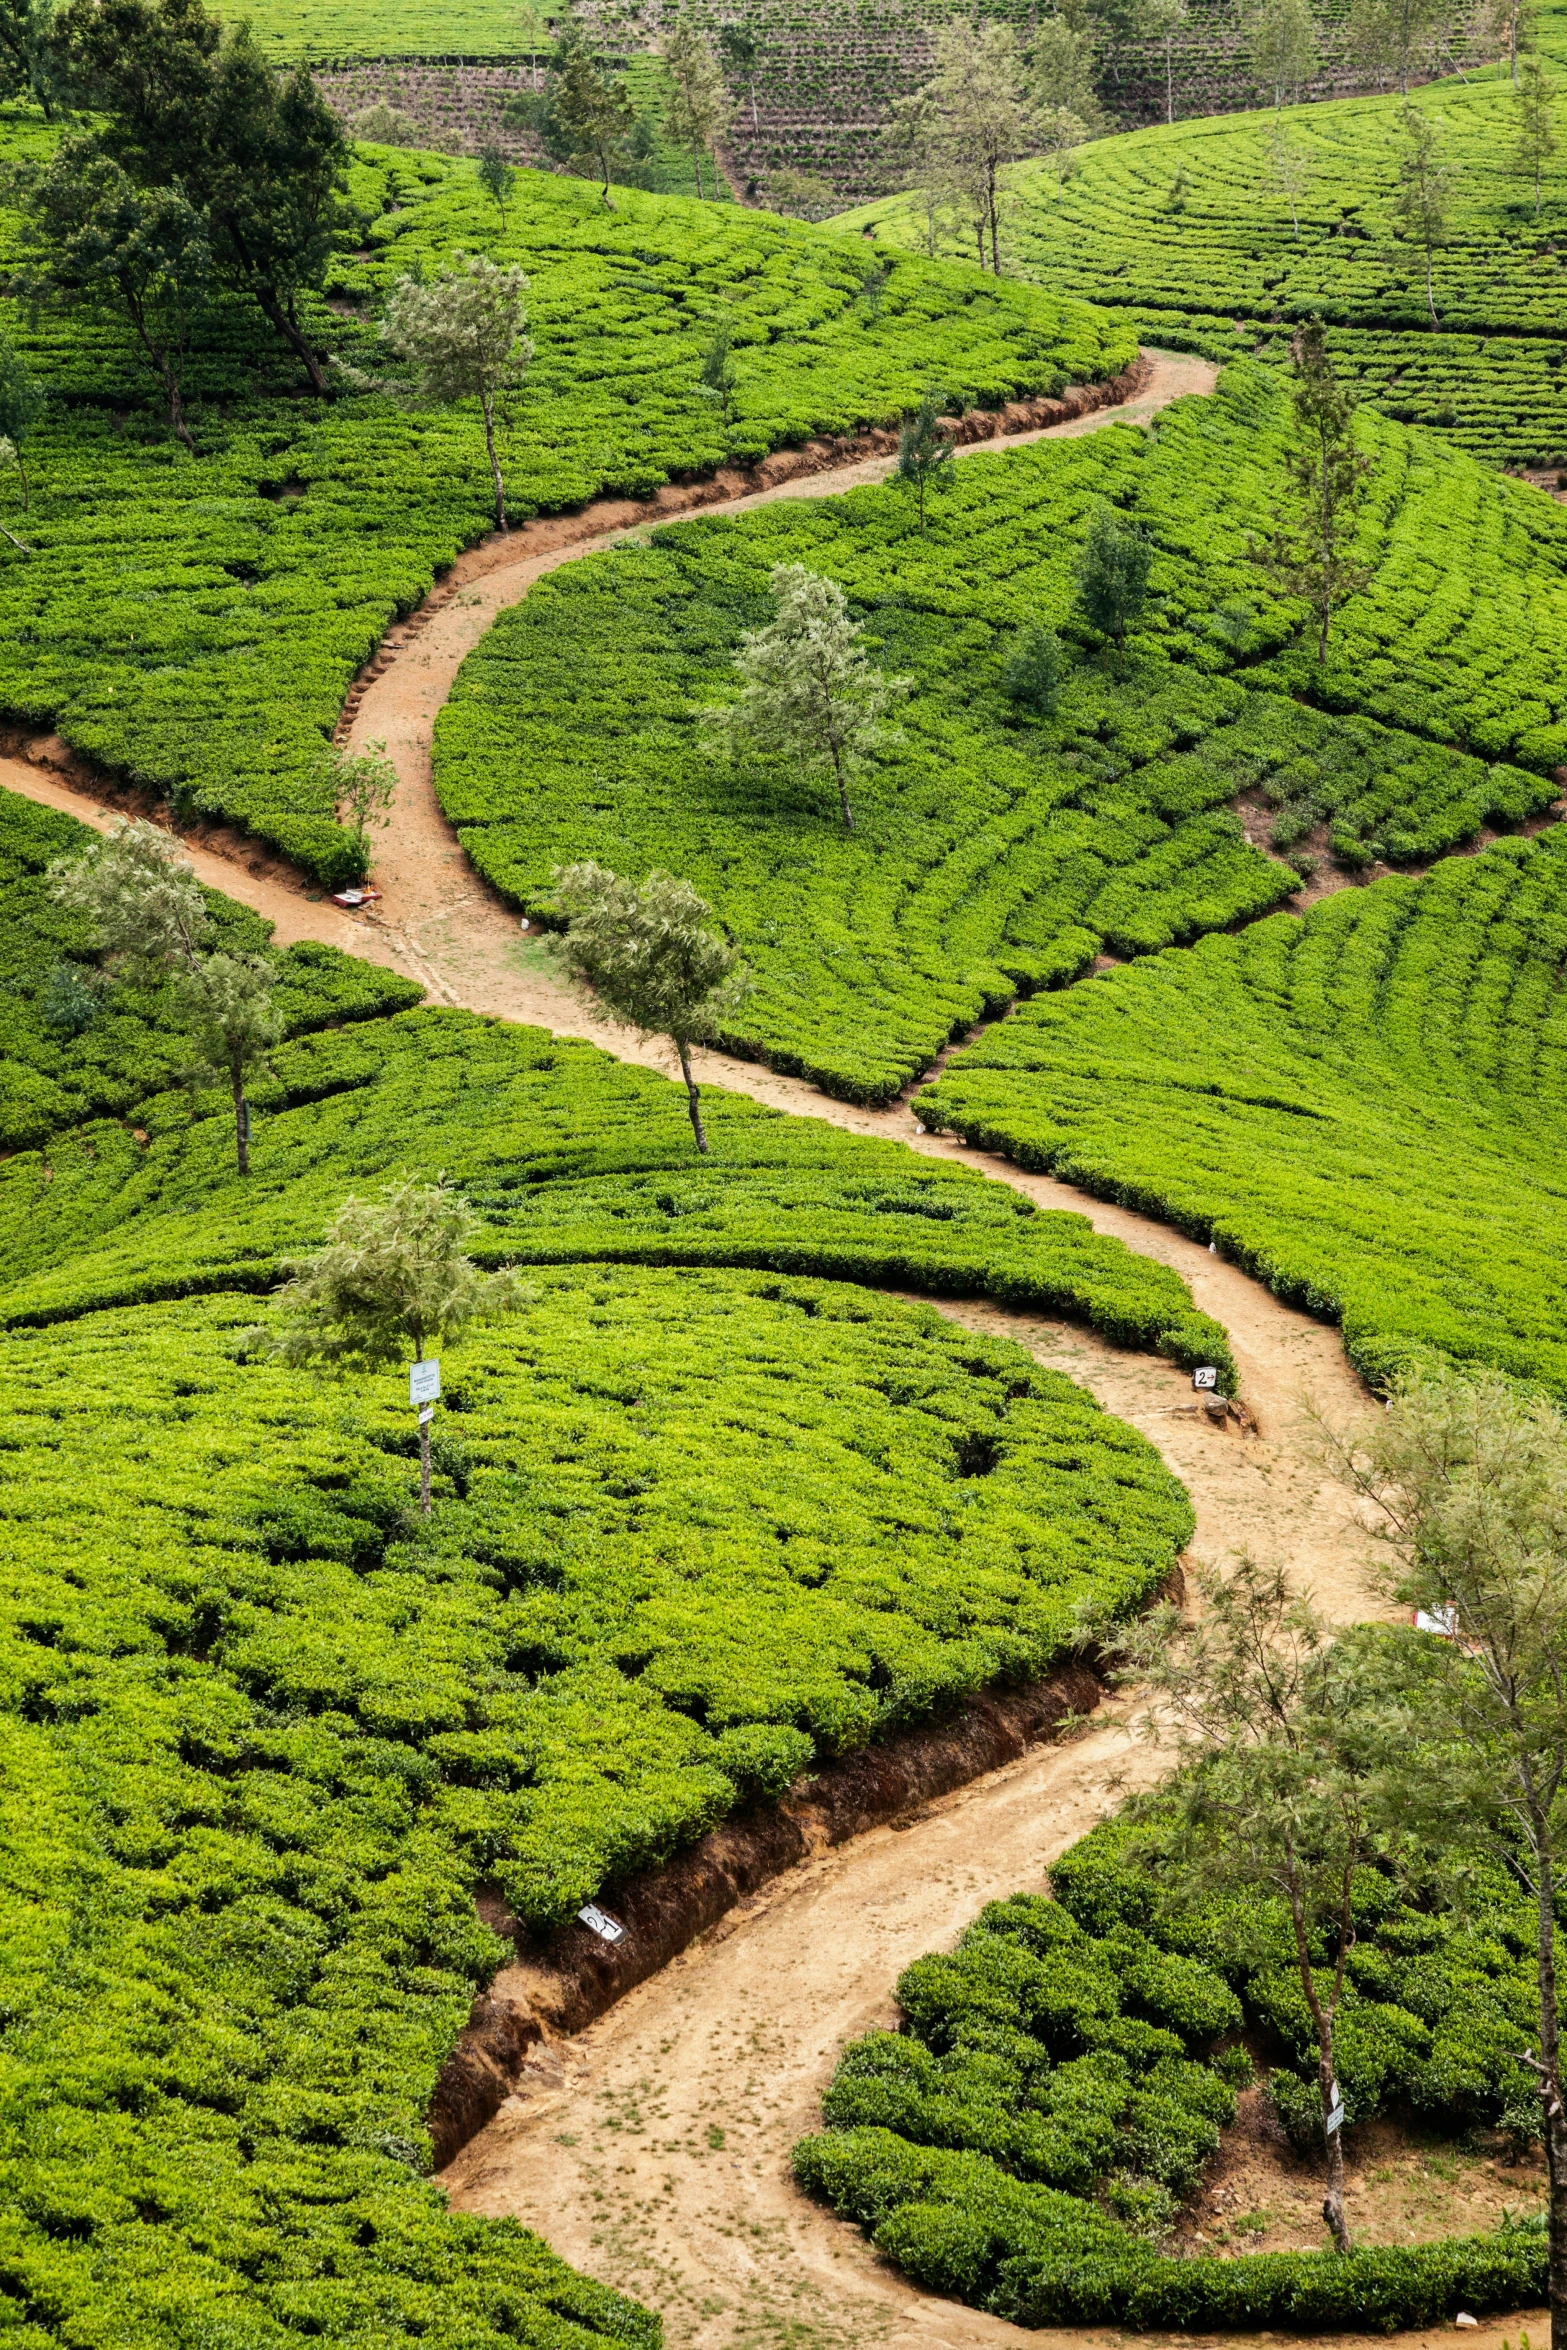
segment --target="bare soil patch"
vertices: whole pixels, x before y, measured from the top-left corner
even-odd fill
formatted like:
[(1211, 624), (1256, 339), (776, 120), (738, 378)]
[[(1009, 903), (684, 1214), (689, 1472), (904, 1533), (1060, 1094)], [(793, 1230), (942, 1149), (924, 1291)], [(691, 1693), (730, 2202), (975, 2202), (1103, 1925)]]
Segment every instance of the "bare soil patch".
[[(1501, 2133), (1478, 2133), (1461, 2147), (1415, 2120), (1382, 2118), (1345, 2132), (1346, 2208), (1355, 2242), (1365, 2246), (1403, 2246), (1495, 2230), (1507, 2217), (1520, 2218), (1543, 2209), (1547, 2183), (1543, 2156), (1533, 2151), (1516, 2156)], [(1320, 2164), (1293, 2151), (1274, 2117), (1262, 2087), (1242, 2092), (1236, 2118), (1176, 2234), (1180, 2249), (1226, 2258), (1261, 2252), (1329, 2249), (1331, 2243), (1321, 2216), (1323, 2182)]]

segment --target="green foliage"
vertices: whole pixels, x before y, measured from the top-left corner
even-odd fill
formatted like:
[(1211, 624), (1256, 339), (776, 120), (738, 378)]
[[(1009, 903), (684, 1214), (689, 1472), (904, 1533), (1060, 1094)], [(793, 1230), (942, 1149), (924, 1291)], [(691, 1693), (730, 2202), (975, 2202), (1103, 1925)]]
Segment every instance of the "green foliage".
[[(966, 1291), (1092, 1314), (1104, 1330), (1227, 1362), (1175, 1276), (974, 1176), (715, 1096), (716, 1160), (692, 1170), (679, 1088), (578, 1045), (452, 1012), (342, 1021), (408, 991), (317, 949), (277, 959), (279, 999), (304, 1000), (318, 1030), (274, 1050), (249, 1184), (232, 1173), (222, 1101), (158, 1087), (174, 1044), (166, 1001), (117, 987), (73, 1046), (41, 1026), (68, 918), (41, 876), (82, 834), (63, 817), (0, 798), (7, 1077), (55, 1054), (54, 1109), (113, 1108), (0, 1164), (6, 1395), (0, 1714), (9, 1909), (1, 1981), (10, 2072), (0, 2156), (8, 2213), (6, 2292), (46, 2337), (175, 2350), (203, 2334), (279, 2350), (299, 2340), (425, 2339), (491, 2350), (656, 2349), (656, 2321), (564, 2267), (514, 2223), (453, 2217), (427, 2181), (424, 2117), (442, 2062), (503, 1951), (472, 1908), (488, 1881), (538, 1935), (804, 1769), (1000, 1679), (1036, 1675), (1071, 1648), (1082, 1610), (1119, 1615), (1147, 1600), (1192, 1530), (1187, 1501), (1148, 1443), (1020, 1349), (854, 1284)], [(433, 1464), (439, 1514), (416, 1516), (416, 1439), (399, 1366), (301, 1378), (249, 1335), (284, 1257), (317, 1247), (346, 1194), (401, 1172), (401, 1192), (444, 1165), (476, 1207), (473, 1257), (539, 1267), (501, 1320), (448, 1342)], [(214, 937), (256, 950), (260, 924), (209, 900)], [(263, 1326), (286, 1333), (289, 1296), (264, 1302)]]
[[(56, 729), (87, 756), (175, 801), (240, 822), (335, 887), (362, 875), (361, 847), (338, 826), (320, 757), (353, 676), (393, 620), (416, 606), (441, 568), (488, 529), (494, 491), (478, 403), (409, 414), (386, 394), (354, 393), (324, 409), (294, 396), (298, 367), (246, 304), (224, 297), (201, 320), (183, 380), (194, 460), (169, 441), (166, 415), (130, 326), (109, 318), (5, 305), (4, 328), (50, 399), (28, 442), (32, 557), (0, 547), (0, 702), (23, 724)], [(936, 366), (961, 403), (1000, 401), (1124, 367), (1133, 339), (1089, 310), (1013, 285), (995, 288), (970, 266), (897, 259), (879, 318), (865, 319), (865, 245), (746, 211), (629, 194), (607, 216), (587, 187), (546, 174), (519, 173), (504, 225), (471, 163), (383, 149), (355, 162), (349, 194), (369, 222), (363, 241), (333, 253), (322, 301), (300, 294), (308, 341), (365, 368), (376, 364), (375, 312), (400, 277), (435, 274), (459, 249), (527, 270), (537, 361), (499, 438), (512, 517), (572, 507), (600, 493), (643, 497), (680, 473), (900, 416)], [(699, 381), (718, 304), (733, 323), (736, 387), (727, 429)], [(0, 147), (7, 163), (46, 158), (54, 138), (31, 114), (0, 113)], [(20, 215), (0, 207), (0, 267), (11, 277), (20, 262)]]
[[(1332, 854), (1350, 864), (1424, 859), (1551, 806), (1567, 745), (1559, 674), (1567, 655), (1567, 514), (1420, 436), (1364, 419), (1375, 466), (1359, 540), (1375, 575), (1337, 621), (1327, 666), (1319, 669), (1306, 605), (1272, 593), (1248, 553), (1283, 493), (1291, 431), (1287, 402), (1261, 369), (1234, 367), (1213, 400), (1178, 403), (1151, 440), (1127, 427), (962, 461), (927, 531), (894, 485), (683, 524), (551, 573), (470, 654), (436, 729), (436, 787), (475, 864), (534, 918), (549, 918), (551, 871), (565, 859), (681, 872), (713, 907), (758, 979), (731, 1042), (851, 1099), (890, 1100), (950, 1041), (1017, 994), (1077, 979), (1100, 952), (1140, 955), (1272, 909), (1298, 886), (1297, 874), (1247, 842), (1229, 805), (1242, 791), (1272, 803), (1281, 853), (1324, 824)], [(914, 677), (900, 732), (856, 785), (853, 839), (834, 831), (831, 794), (782, 764), (714, 759), (699, 713), (725, 692), (735, 647), (770, 614), (769, 572), (786, 560), (839, 583), (877, 665)], [(1130, 515), (1154, 551), (1145, 622), (1128, 639), (1126, 678), (1083, 658), (1072, 574), (1097, 503)], [(1022, 725), (1008, 684), (1019, 628), (1054, 630), (1069, 646), (1054, 716)]]
[(1118, 647), (1129, 629), (1141, 616), (1145, 606), (1154, 550), (1134, 525), (1102, 503), (1094, 508), (1080, 551), (1075, 576), (1078, 603), (1089, 625)]
[[(114, 1120), (177, 1084), (190, 1062), (190, 1045), (167, 982), (103, 984), (94, 957), (98, 933), (86, 917), (61, 905), (45, 876), (52, 862), (76, 862), (94, 837), (70, 818), (10, 794), (0, 800), (0, 1151), (29, 1150), (55, 1131), (95, 1119)], [(291, 1036), (408, 1008), (421, 997), (415, 984), (320, 945), (302, 944), (270, 959), (272, 1000)], [(209, 943), (223, 955), (251, 956), (266, 945), (268, 925), (215, 892), (199, 892)]]
[[(1411, 152), (1397, 94), (1142, 129), (1084, 146), (1064, 187), (1046, 160), (1013, 171), (1012, 265), (1040, 285), (1114, 306), (1147, 342), (1224, 359), (1253, 351), (1283, 365), (1295, 323), (1320, 313), (1339, 375), (1393, 417), (1431, 424), (1493, 464), (1567, 464), (1562, 397), (1561, 276), (1567, 181), (1561, 150), (1539, 144), (1540, 127), (1560, 142), (1564, 116), (1559, 95), (1539, 103), (1526, 178), (1519, 177), (1519, 127), (1506, 75), (1418, 91), (1408, 104), (1424, 123), (1442, 118), (1444, 191), (1429, 157), (1401, 211), (1401, 160)], [(924, 204), (901, 196), (843, 214), (843, 224), (917, 251), (926, 247)], [(1292, 164), (1281, 178), (1275, 142), (1286, 127)], [(1534, 154), (1540, 158), (1541, 203), (1534, 203)], [(1434, 304), (1426, 274), (1434, 255)], [(965, 249), (955, 230), (947, 249)]]
[[(919, 1959), (897, 1985), (904, 2029), (851, 2044), (823, 2101), (828, 2130), (795, 2148), (796, 2176), (863, 2227), (914, 2282), (1026, 2325), (1117, 2324), (1151, 2330), (1247, 2328), (1377, 2330), (1536, 2301), (1544, 2290), (1545, 2237), (1529, 2230), (1394, 2250), (1168, 2259), (1158, 2248), (1174, 2202), (1192, 2187), (1232, 2111), (1233, 2050), (1214, 2045), (1243, 2022), (1274, 2054), (1270, 2093), (1285, 2123), (1320, 2145), (1313, 2025), (1301, 1992), (1287, 1905), (1249, 1891), (1218, 1898), (1150, 1854), (1158, 1842), (1152, 1829), (1118, 1817), (1073, 1847), (1053, 1868), (1054, 1904), (1027, 1895), (989, 1905), (952, 1953)], [(1350, 2125), (1390, 2107), (1414, 2107), (1450, 2129), (1497, 2123), (1529, 2135), (1532, 2088), (1516, 2056), (1537, 2030), (1531, 1904), (1510, 1870), (1496, 1860), (1473, 1871), (1461, 1908), (1405, 1904), (1376, 1868), (1356, 1877), (1353, 1945), (1334, 2047)], [(1412, 1634), (1359, 1634), (1373, 1676), (1420, 1671)]]
[(1244, 1265), (1291, 1303), (1340, 1320), (1351, 1361), (1377, 1383), (1427, 1348), (1567, 1391), (1559, 1302), (1564, 1232), (1553, 1137), (1567, 1078), (1558, 998), (1567, 946), (1567, 836), (1557, 829), (1440, 865), (1423, 881), (1391, 879), (1326, 898), (1304, 919), (1279, 915), (1243, 933), (1160, 956), (1065, 995), (1040, 998), (957, 1057), (918, 1106), (922, 1118), (1170, 1220)]

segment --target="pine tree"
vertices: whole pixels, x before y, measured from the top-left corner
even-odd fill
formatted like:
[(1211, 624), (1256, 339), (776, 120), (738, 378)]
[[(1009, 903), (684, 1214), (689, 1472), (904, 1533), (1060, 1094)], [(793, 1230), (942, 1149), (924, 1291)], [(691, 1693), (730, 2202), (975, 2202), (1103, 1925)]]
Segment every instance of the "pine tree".
[(1398, 159), (1398, 184), (1392, 207), (1407, 239), (1421, 249), (1424, 259), (1428, 307), (1433, 327), (1438, 323), (1433, 286), (1434, 252), (1447, 241), (1448, 171), (1441, 158), (1442, 135), (1428, 114), (1410, 102), (1399, 113), (1398, 124), (1404, 143)]

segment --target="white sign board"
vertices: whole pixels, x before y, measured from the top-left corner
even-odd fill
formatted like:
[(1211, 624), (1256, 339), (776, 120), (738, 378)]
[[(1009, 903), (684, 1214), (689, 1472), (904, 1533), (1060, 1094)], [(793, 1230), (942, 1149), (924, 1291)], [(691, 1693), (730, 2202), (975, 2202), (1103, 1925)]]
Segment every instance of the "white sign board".
[(1431, 1612), (1416, 1610), (1414, 1619), (1415, 1629), (1450, 1638), (1457, 1635), (1457, 1623), (1456, 1608), (1444, 1607)]
[(1213, 1391), (1217, 1389), (1218, 1372), (1215, 1366), (1201, 1366), (1194, 1369), (1192, 1375), (1192, 1384), (1194, 1389), (1200, 1391)]
[(593, 1903), (589, 1903), (577, 1912), (578, 1919), (586, 1925), (596, 1934), (610, 1944), (616, 1944), (625, 1939), (626, 1929)]
[(1335, 2104), (1325, 2119), (1325, 2135), (1330, 2136), (1338, 2132), (1342, 2127), (1345, 2116), (1345, 2108), (1342, 2102)]
[(414, 1362), (410, 1367), (409, 1401), (411, 1405), (431, 1404), (439, 1397), (441, 1390), (439, 1360), (432, 1359)]

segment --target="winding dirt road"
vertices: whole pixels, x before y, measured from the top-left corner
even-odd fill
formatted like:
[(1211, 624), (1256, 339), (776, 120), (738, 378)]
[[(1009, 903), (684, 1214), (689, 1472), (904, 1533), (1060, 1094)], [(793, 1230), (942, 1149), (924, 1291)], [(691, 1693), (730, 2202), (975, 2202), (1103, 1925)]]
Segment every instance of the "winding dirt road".
[[(1124, 1709), (1111, 1703), (1077, 1742), (1043, 1748), (935, 1805), (915, 1823), (872, 1832), (778, 1881), (576, 2039), (540, 2051), (515, 2095), (443, 2175), (455, 2205), (525, 2218), (569, 2260), (663, 2309), (672, 2350), (832, 2350), (861, 2342), (930, 2350), (1043, 2339), (914, 2291), (877, 2261), (857, 2234), (799, 2198), (788, 2180), (788, 2147), (815, 2122), (819, 2092), (842, 2040), (891, 2017), (890, 1985), (912, 1956), (953, 1939), (986, 1898), (1040, 1884), (1051, 1860), (1110, 1806), (1109, 1772), (1150, 1773), (1157, 1760), (1125, 1737)], [(1193, 1495), (1199, 1557), (1246, 1547), (1283, 1559), (1337, 1621), (1376, 1614), (1349, 1496), (1320, 1470), (1300, 1399), (1308, 1393), (1340, 1421), (1365, 1403), (1334, 1331), (1289, 1310), (1251, 1279), (1165, 1226), (920, 1129), (905, 1105), (877, 1113), (837, 1102), (758, 1065), (704, 1053), (700, 1076), (778, 1107), (969, 1164), (1046, 1206), (1067, 1208), (1183, 1274), (1200, 1306), (1226, 1325), (1260, 1434), (1246, 1438), (1193, 1417), (1186, 1379), (1162, 1360), (1115, 1351), (1085, 1331), (971, 1303), (943, 1303), (954, 1320), (1013, 1335), (1150, 1436)], [(401, 780), (391, 824), (376, 853), (382, 905), (367, 919), (312, 898), (257, 860), (191, 852), (200, 877), (271, 918), (280, 944), (319, 939), (417, 976), (438, 1000), (589, 1039), (621, 1057), (663, 1066), (663, 1056), (557, 989), (508, 909), (475, 876), (436, 806), (429, 759), (435, 718), (468, 651), (544, 572), (646, 524), (645, 512), (601, 505), (494, 541), (466, 556), (415, 622), (393, 631), (358, 696), (349, 740), (385, 739)], [(1020, 439), (1072, 434), (1152, 413), (1183, 393), (1209, 391), (1218, 371), (1200, 360), (1155, 353), (1151, 378), (1135, 400)], [(0, 759), (0, 783), (105, 828), (114, 817), (34, 752), (34, 759)], [(887, 474), (885, 457), (705, 509), (734, 512), (772, 497), (830, 495)]]

